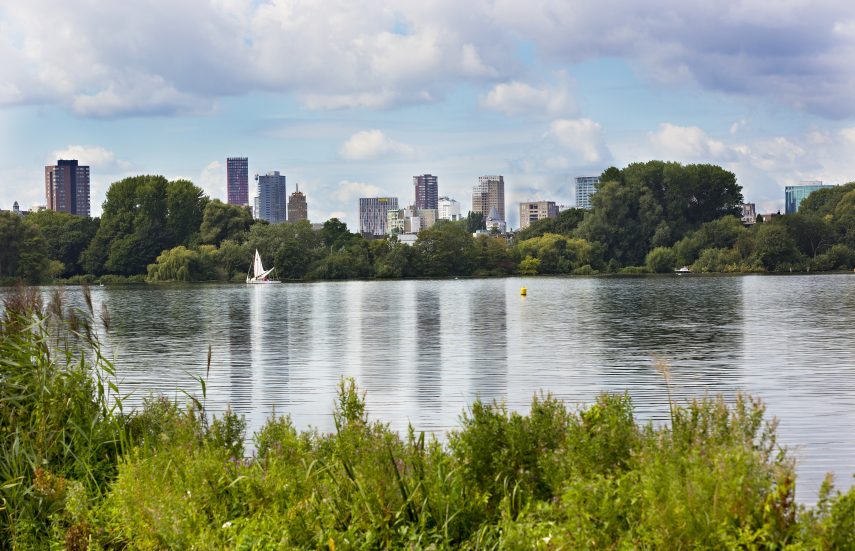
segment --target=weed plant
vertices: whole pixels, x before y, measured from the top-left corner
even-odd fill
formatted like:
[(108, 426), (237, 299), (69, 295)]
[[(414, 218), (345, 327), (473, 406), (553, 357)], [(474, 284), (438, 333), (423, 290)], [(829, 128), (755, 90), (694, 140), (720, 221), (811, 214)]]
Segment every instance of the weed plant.
[[(205, 380), (200, 378), (201, 398), (191, 397), (185, 407), (164, 398), (150, 398), (138, 412), (123, 412), (110, 363), (103, 358), (91, 325), (95, 317), (90, 299), (82, 313), (63, 308), (59, 294), (44, 308), (31, 291), (22, 290), (7, 301), (2, 321), (2, 421), (0, 549), (393, 549), (854, 549), (855, 489), (841, 495), (827, 480), (814, 508), (795, 504), (794, 463), (775, 440), (775, 424), (766, 420), (761, 402), (740, 396), (729, 406), (719, 397), (671, 405), (671, 422), (664, 426), (636, 423), (629, 395), (602, 395), (590, 406), (575, 411), (548, 394), (535, 396), (528, 414), (509, 411), (503, 404), (475, 401), (443, 444), (411, 428), (404, 436), (367, 417), (364, 398), (352, 380), (342, 380), (333, 413), (335, 432), (298, 431), (288, 417), (274, 416), (253, 436), (255, 454), (245, 458), (245, 421), (229, 410), (211, 419), (205, 412)], [(667, 364), (659, 366), (668, 382)]]

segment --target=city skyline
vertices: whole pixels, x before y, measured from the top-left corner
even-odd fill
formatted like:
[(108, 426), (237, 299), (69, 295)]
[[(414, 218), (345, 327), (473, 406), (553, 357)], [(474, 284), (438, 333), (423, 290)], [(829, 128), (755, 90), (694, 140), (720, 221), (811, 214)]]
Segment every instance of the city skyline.
[(838, 2), (795, 3), (784, 6), (726, 0), (712, 7), (666, 0), (653, 6), (614, 0), (609, 9), (621, 17), (603, 18), (601, 4), (538, 0), (532, 4), (476, 3), (466, 11), (447, 3), (396, 3), (291, 4), (275, 1), (171, 4), (168, 25), (152, 0), (130, 4), (73, 6), (41, 0), (0, 7), (0, 63), (0, 209), (44, 203), (43, 167), (63, 157), (91, 167), (91, 213), (98, 216), (108, 185), (127, 176), (152, 173), (192, 180), (211, 196), (226, 200), (226, 157), (248, 155), (250, 174), (278, 168), (312, 196), (309, 219), (342, 218), (352, 230), (358, 228), (357, 198), (374, 195), (412, 197), (412, 174), (435, 173), (443, 183), (440, 192), (470, 205), (473, 182), (480, 174), (499, 173), (505, 175), (509, 224), (518, 227), (516, 203), (541, 200), (575, 204), (574, 178), (653, 159), (719, 164), (736, 175), (746, 198), (764, 212), (784, 211), (784, 187), (813, 179), (836, 185), (855, 179), (855, 69), (847, 62), (855, 48), (855, 8)]

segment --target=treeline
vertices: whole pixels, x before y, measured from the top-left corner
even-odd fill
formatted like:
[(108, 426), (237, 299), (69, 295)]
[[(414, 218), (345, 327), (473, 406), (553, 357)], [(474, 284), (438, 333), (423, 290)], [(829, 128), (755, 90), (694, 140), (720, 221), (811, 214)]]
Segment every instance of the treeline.
[[(548, 395), (535, 396), (528, 414), (511, 413), (503, 404), (475, 401), (443, 442), (412, 429), (403, 436), (367, 416), (365, 399), (352, 382), (342, 381), (333, 412), (334, 432), (298, 431), (287, 417), (272, 417), (252, 437), (254, 451), (247, 458), (245, 421), (230, 411), (213, 419), (205, 410), (205, 384), (198, 397), (189, 392), (186, 408), (165, 397), (148, 399), (140, 410), (124, 409), (114, 369), (100, 349), (93, 323), (97, 316), (86, 287), (83, 311), (66, 307), (58, 290), (45, 307), (32, 287), (8, 294), (0, 315), (0, 355), (3, 359), (0, 418), (0, 549), (688, 549), (851, 549), (855, 530), (855, 488), (836, 492), (829, 476), (812, 506), (797, 505), (795, 463), (776, 441), (775, 422), (767, 423), (760, 402), (740, 397), (731, 403), (712, 397), (682, 405), (671, 403), (663, 387), (662, 402), (670, 406), (669, 424), (637, 423), (629, 395), (602, 395), (585, 408), (570, 407)], [(101, 317), (109, 334), (108, 318)]]
[(253, 220), (248, 209), (209, 199), (200, 188), (185, 180), (169, 181), (160, 176), (137, 176), (113, 184), (108, 192), (101, 219), (91, 220), (53, 212), (35, 213), (23, 218), (10, 214), (0, 215), (0, 278), (38, 283), (61, 277), (71, 282), (116, 278), (155, 281), (242, 281), (256, 248), (282, 280), (565, 274), (669, 272), (684, 265), (697, 272), (771, 272), (843, 270), (855, 268), (855, 183), (819, 190), (804, 200), (798, 214), (775, 217), (746, 229), (740, 222), (742, 195), (734, 174), (716, 166), (654, 161), (605, 170), (591, 210), (568, 209), (555, 218), (538, 221), (509, 240), (501, 236), (471, 236), (482, 220), (476, 215), (459, 222), (442, 221), (420, 233), (414, 247), (398, 243), (395, 238), (365, 239), (334, 218), (315, 231), (308, 222), (273, 225)]

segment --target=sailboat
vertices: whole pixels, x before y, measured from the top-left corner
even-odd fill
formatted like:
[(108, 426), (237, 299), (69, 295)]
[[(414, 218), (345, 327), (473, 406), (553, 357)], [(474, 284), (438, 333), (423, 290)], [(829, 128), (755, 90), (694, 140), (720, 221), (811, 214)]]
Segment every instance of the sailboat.
[(267, 284), (280, 283), (279, 281), (270, 279), (269, 276), (271, 272), (273, 272), (274, 268), (272, 268), (265, 270), (258, 250), (256, 249), (253, 263), (247, 276), (246, 281), (247, 284)]

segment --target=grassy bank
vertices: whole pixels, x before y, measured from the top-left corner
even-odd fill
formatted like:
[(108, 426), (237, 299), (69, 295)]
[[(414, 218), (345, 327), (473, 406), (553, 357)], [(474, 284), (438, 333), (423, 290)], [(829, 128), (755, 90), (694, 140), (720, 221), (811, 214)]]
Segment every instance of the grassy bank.
[(364, 399), (352, 381), (343, 381), (334, 410), (335, 432), (298, 431), (285, 416), (269, 420), (252, 438), (256, 450), (245, 458), (245, 422), (232, 413), (210, 419), (204, 412), (204, 379), (199, 396), (183, 406), (162, 398), (151, 399), (140, 411), (123, 411), (111, 364), (101, 356), (93, 324), (109, 325), (109, 315), (93, 311), (90, 299), (82, 312), (66, 309), (59, 293), (44, 307), (32, 291), (23, 290), (8, 297), (0, 328), (0, 549), (210, 549), (371, 548), (454, 549), (745, 548), (852, 549), (855, 530), (855, 489), (841, 495), (826, 483), (815, 507), (801, 507), (794, 502), (796, 480), (793, 462), (776, 443), (774, 423), (767, 423), (761, 402), (741, 397), (729, 406), (720, 398), (672, 406), (671, 423), (660, 428), (636, 422), (628, 395), (603, 395), (578, 412), (548, 395), (536, 396), (527, 415), (508, 412), (501, 404), (474, 403), (442, 444), (412, 430), (403, 436), (367, 418)]

